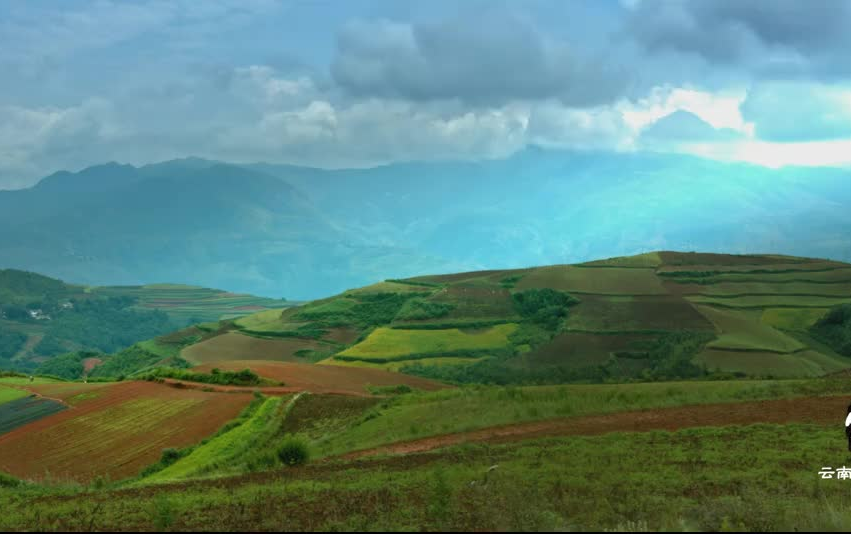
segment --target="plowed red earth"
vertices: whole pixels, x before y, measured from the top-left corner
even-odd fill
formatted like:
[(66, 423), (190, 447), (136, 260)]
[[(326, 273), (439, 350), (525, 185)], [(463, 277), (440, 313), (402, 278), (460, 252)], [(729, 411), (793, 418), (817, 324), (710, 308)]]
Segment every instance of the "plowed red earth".
[(214, 368), (230, 371), (236, 371), (248, 368), (262, 377), (285, 383), (285, 392), (308, 391), (315, 393), (332, 393), (358, 395), (368, 394), (368, 386), (386, 386), (407, 385), (413, 388), (430, 391), (449, 387), (441, 383), (418, 377), (376, 369), (307, 364), (287, 362), (274, 362), (259, 360), (237, 360), (212, 363), (199, 366), (195, 370), (208, 373)]
[(250, 394), (225, 395), (194, 390), (176, 388), (149, 382), (124, 382), (87, 389), (76, 389), (72, 397), (65, 391), (53, 393), (67, 397), (69, 409), (16, 429), (0, 437), (0, 470), (24, 479), (65, 481), (70, 480), (86, 482), (100, 476), (115, 480), (136, 474), (145, 466), (158, 461), (163, 448), (189, 446), (214, 433), (226, 422), (236, 417), (252, 398)]
[(604, 415), (575, 417), (485, 428), (480, 430), (436, 436), (358, 451), (347, 454), (343, 458), (348, 459), (387, 454), (407, 454), (427, 451), (468, 442), (480, 442), (497, 443), (555, 436), (596, 435), (614, 432), (642, 432), (656, 430), (675, 431), (683, 428), (746, 425), (761, 423), (785, 424), (792, 423), (811, 423), (823, 425), (835, 425), (840, 433), (850, 398), (846, 396), (832, 396), (735, 403), (712, 404), (617, 413)]

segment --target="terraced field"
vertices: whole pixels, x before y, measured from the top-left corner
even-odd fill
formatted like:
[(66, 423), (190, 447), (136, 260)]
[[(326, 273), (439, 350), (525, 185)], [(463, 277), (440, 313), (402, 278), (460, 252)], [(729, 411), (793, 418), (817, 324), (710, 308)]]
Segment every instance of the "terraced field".
[(214, 289), (183, 285), (169, 284), (153, 284), (141, 286), (109, 286), (90, 288), (89, 292), (110, 296), (130, 296), (138, 299), (137, 307), (145, 309), (157, 309), (182, 322), (192, 319), (198, 321), (214, 321), (245, 316), (270, 308), (284, 308), (298, 304), (279, 300), (243, 294), (236, 294)]
[(252, 395), (207, 393), (196, 390), (184, 390), (148, 382), (123, 382), (113, 384), (73, 385), (78, 389), (64, 392), (77, 400), (67, 409), (39, 419), (0, 435), (0, 469), (21, 478), (88, 481), (98, 476), (116, 479), (136, 474), (141, 468), (156, 461), (164, 448), (188, 446), (213, 433), (227, 421), (234, 418), (250, 401)]
[(336, 355), (334, 359), (360, 360), (379, 363), (384, 362), (415, 359), (431, 355), (443, 355), (453, 352), (499, 350), (509, 346), (508, 336), (516, 330), (517, 324), (506, 324), (488, 328), (474, 332), (464, 332), (458, 329), (438, 330), (409, 330), (385, 328), (378, 328), (362, 342)]
[(639, 332), (651, 330), (713, 330), (712, 325), (685, 300), (668, 295), (660, 296), (638, 296), (624, 295), (620, 296), (582, 295), (580, 304), (573, 309), (565, 324), (568, 330), (595, 332)]
[[(192, 364), (234, 360), (269, 360), (403, 371), (441, 380), (534, 383), (611, 378), (696, 377), (708, 372), (744, 373), (759, 376), (812, 376), (851, 366), (851, 362), (808, 336), (808, 329), (833, 306), (851, 302), (851, 265), (826, 260), (767, 255), (735, 255), (667, 252), (662, 251), (580, 264), (435, 275), (382, 282), (293, 308), (263, 311), (235, 320), (230, 331), (214, 329), (180, 350), (180, 355)], [(522, 304), (530, 299), (538, 303), (531, 308)]]
[(10, 401), (0, 405), (0, 436), (9, 432), (17, 428), (39, 420), (66, 409), (65, 405), (56, 401), (44, 398), (33, 396), (25, 396), (25, 397)]
[(377, 369), (361, 368), (349, 369), (333, 365), (314, 365), (302, 363), (242, 360), (244, 361), (224, 361), (199, 366), (194, 369), (199, 372), (210, 372), (214, 367), (226, 371), (237, 371), (248, 368), (262, 377), (283, 383), (288, 388), (315, 393), (339, 393), (357, 395), (369, 394), (369, 387), (375, 387), (405, 385), (424, 391), (432, 391), (445, 388), (445, 385), (429, 380), (413, 376), (408, 376)]
[(611, 268), (601, 267), (593, 268), (573, 266), (554, 266), (538, 268), (527, 274), (517, 283), (516, 288), (520, 290), (535, 288), (550, 288), (570, 293), (606, 295), (667, 295), (666, 291), (653, 268), (640, 269), (626, 268)]

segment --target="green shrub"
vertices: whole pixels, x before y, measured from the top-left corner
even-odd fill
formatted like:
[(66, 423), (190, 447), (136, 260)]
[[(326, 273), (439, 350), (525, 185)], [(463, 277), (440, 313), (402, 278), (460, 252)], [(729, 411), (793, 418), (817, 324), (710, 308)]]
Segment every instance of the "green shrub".
[(420, 320), (438, 318), (446, 316), (455, 306), (449, 303), (437, 302), (431, 301), (421, 298), (413, 298), (405, 302), (395, 318), (398, 320)]
[(833, 307), (824, 317), (811, 327), (810, 331), (813, 336), (827, 344), (838, 353), (842, 355), (851, 357), (851, 305), (847, 304)]
[(18, 479), (6, 474), (7, 473), (0, 472), (0, 488), (10, 488), (17, 487), (23, 484), (22, 481), (18, 480)]
[(283, 464), (289, 466), (296, 466), (305, 464), (309, 459), (309, 450), (305, 442), (299, 439), (292, 437), (288, 437), (277, 451), (278, 457)]
[(170, 465), (174, 463), (181, 458), (182, 454), (175, 448), (167, 448), (163, 449), (160, 462), (165, 465)]

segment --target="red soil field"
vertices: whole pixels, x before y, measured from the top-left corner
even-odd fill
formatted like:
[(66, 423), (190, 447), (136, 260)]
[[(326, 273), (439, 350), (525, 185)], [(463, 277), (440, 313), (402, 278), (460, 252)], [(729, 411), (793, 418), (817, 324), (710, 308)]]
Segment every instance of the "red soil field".
[(251, 394), (221, 394), (175, 388), (151, 382), (124, 382), (113, 384), (82, 384), (96, 387), (67, 389), (63, 392), (55, 385), (38, 386), (32, 389), (58, 395), (62, 392), (69, 401), (69, 409), (16, 429), (0, 437), (0, 469), (22, 479), (88, 482), (100, 476), (115, 480), (135, 475), (144, 467), (157, 461), (164, 448), (189, 446), (214, 433), (226, 422), (236, 417), (252, 398)]
[(214, 368), (231, 371), (236, 371), (248, 368), (263, 377), (285, 383), (286, 391), (309, 391), (313, 393), (335, 393), (355, 395), (363, 395), (368, 394), (367, 386), (386, 386), (407, 385), (413, 388), (429, 391), (450, 387), (440, 383), (426, 379), (377, 369), (308, 364), (300, 363), (241, 360), (237, 361), (226, 361), (202, 365), (194, 369), (200, 372), (209, 372)]
[(469, 442), (499, 443), (547, 437), (581, 435), (599, 435), (614, 432), (644, 432), (656, 430), (673, 431), (685, 428), (700, 427), (716, 427), (757, 424), (761, 423), (774, 424), (807, 423), (837, 426), (837, 435), (841, 436), (841, 421), (849, 401), (848, 396), (831, 396), (736, 403), (723, 403), (617, 413), (604, 415), (575, 417), (492, 427), (471, 431), (437, 436), (392, 444), (375, 448), (352, 452), (341, 457), (347, 459), (380, 455), (418, 453)]

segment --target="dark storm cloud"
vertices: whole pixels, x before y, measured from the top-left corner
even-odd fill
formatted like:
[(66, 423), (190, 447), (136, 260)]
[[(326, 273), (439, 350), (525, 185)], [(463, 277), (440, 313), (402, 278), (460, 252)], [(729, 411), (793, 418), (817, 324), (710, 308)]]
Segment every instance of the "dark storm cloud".
[(601, 58), (584, 57), (561, 41), (550, 39), (527, 19), (507, 12), (491, 12), (474, 19), (460, 18), (437, 24), (401, 24), (385, 21), (357, 22), (346, 25), (339, 33), (337, 55), (331, 67), (333, 77), (342, 88), (355, 96), (397, 97), (415, 100), (458, 99), (473, 103), (491, 103), (517, 99), (556, 98), (569, 105), (587, 106), (608, 102), (620, 95), (625, 85), (626, 76), (616, 67), (605, 65)]
[[(672, 51), (696, 54), (711, 62), (730, 64), (743, 63), (776, 75), (787, 69), (788, 73), (814, 70), (808, 63), (815, 62), (819, 68), (847, 68), (847, 47), (851, 42), (848, 36), (848, 28), (851, 23), (851, 2), (842, 0), (655, 0), (640, 2), (628, 18), (626, 25), (628, 32), (649, 52)], [(783, 66), (767, 64), (767, 50), (781, 54)], [(776, 56), (771, 58), (772, 63), (778, 61)]]

